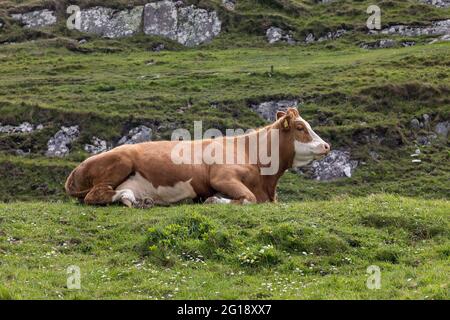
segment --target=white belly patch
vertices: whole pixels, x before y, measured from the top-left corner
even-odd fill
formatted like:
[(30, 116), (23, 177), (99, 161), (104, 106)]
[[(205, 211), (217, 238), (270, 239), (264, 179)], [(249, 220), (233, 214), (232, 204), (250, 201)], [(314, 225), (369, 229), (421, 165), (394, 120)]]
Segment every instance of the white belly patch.
[(152, 183), (145, 178), (139, 173), (137, 173), (124, 182), (116, 188), (117, 199), (112, 200), (120, 200), (119, 198), (126, 193), (132, 192), (135, 199), (141, 200), (151, 198), (157, 204), (165, 204), (178, 202), (188, 198), (192, 199), (197, 196), (191, 184), (192, 179), (185, 181), (180, 181), (171, 186), (160, 186), (155, 188)]

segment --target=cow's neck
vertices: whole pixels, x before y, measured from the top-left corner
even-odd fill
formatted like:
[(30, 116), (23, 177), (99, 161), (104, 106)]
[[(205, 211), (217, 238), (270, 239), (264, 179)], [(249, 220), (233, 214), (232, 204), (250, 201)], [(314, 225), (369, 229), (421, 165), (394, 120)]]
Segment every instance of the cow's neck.
[[(272, 175), (262, 175), (267, 194), (273, 200), (275, 199), (276, 189), (279, 180), (286, 170), (292, 167), (294, 155), (294, 143), (292, 135), (286, 134), (282, 131), (281, 126), (278, 122), (276, 122), (259, 130), (260, 134), (264, 131), (268, 136), (268, 142), (271, 138), (270, 131), (274, 129), (279, 129), (279, 165), (278, 169), (276, 173)], [(261, 163), (257, 165), (261, 167)]]

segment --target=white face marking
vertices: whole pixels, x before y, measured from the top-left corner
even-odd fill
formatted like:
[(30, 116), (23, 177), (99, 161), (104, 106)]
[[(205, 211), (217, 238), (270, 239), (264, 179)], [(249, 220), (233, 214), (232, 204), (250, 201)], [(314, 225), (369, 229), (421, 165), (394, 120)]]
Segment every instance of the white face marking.
[(189, 198), (194, 198), (197, 196), (191, 184), (191, 179), (184, 182), (182, 181), (178, 182), (173, 186), (160, 186), (157, 188), (140, 174), (138, 173), (131, 177), (116, 188), (117, 193), (127, 190), (137, 199), (143, 200), (150, 197), (157, 204), (163, 204), (174, 203)]
[(293, 164), (293, 167), (300, 167), (306, 165), (315, 159), (322, 157), (324, 152), (323, 146), (325, 143), (312, 129), (308, 122), (299, 116), (296, 120), (301, 120), (305, 125), (305, 127), (312, 139), (312, 141), (307, 143), (303, 143), (296, 140), (294, 141), (295, 153)]

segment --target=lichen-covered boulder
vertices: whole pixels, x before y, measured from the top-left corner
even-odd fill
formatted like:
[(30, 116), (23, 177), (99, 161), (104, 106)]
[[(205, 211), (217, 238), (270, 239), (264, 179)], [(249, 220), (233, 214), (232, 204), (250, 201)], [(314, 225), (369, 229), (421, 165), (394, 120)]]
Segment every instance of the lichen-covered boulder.
[(257, 112), (260, 116), (266, 120), (270, 121), (274, 121), (276, 117), (276, 112), (280, 110), (284, 110), (288, 108), (289, 107), (295, 107), (299, 104), (297, 100), (276, 100), (274, 101), (269, 101), (263, 102), (259, 104), (255, 104), (251, 105), (251, 108)]
[(55, 24), (57, 20), (55, 13), (56, 12), (46, 9), (40, 10), (23, 13), (17, 14), (12, 14), (11, 17), (15, 20), (19, 21), (27, 28), (36, 28), (48, 26)]
[(143, 6), (138, 6), (132, 9), (119, 11), (109, 8), (97, 6), (80, 11), (80, 26), (79, 30), (83, 32), (95, 34), (108, 38), (115, 38), (129, 36), (139, 32), (142, 20)]
[(46, 156), (53, 157), (63, 157), (69, 154), (70, 149), (69, 148), (71, 144), (77, 139), (80, 133), (79, 128), (76, 124), (76, 126), (66, 127), (63, 126), (47, 143), (47, 149)]
[(331, 40), (335, 40), (341, 37), (346, 34), (347, 31), (344, 29), (339, 29), (335, 31), (331, 31), (320, 37), (316, 37), (313, 33), (309, 33), (306, 37), (305, 39), (305, 43), (310, 44), (310, 43), (327, 41)]
[(124, 136), (119, 140), (118, 145), (131, 144), (135, 144), (148, 141), (151, 141), (152, 137), (152, 129), (142, 125), (139, 126), (130, 130), (127, 135)]
[(395, 25), (385, 29), (380, 32), (383, 34), (396, 34), (404, 36), (412, 36), (435, 35), (445, 35), (450, 34), (450, 19), (446, 20), (437, 21), (433, 22), (431, 26), (421, 27), (417, 26), (399, 25)]
[(146, 4), (144, 10), (144, 33), (148, 35), (155, 35), (165, 37), (176, 41), (186, 46), (193, 46), (210, 41), (221, 32), (221, 23), (215, 11), (209, 11), (192, 6), (182, 7), (178, 6), (178, 4), (171, 1), (164, 0), (164, 1), (155, 2)]
[(39, 124), (40, 125), (35, 126), (27, 122), (23, 122), (23, 123), (17, 126), (9, 125), (1, 125), (0, 123), (0, 133), (5, 133), (9, 134), (18, 133), (31, 133), (35, 131), (35, 130), (39, 130), (43, 129), (43, 125)]
[(350, 159), (350, 152), (346, 151), (338, 150), (332, 150), (329, 155), (324, 158), (320, 160), (313, 161), (308, 168), (303, 168), (298, 171), (305, 172), (307, 177), (317, 180), (323, 181), (327, 181), (336, 179), (340, 178), (351, 177), (354, 171), (358, 165), (358, 161)]
[(106, 141), (94, 136), (91, 140), (91, 144), (87, 144), (84, 146), (84, 150), (87, 152), (91, 154), (98, 154), (106, 151), (110, 149)]
[(271, 44), (282, 41), (291, 44), (295, 44), (296, 42), (294, 39), (291, 31), (286, 31), (280, 28), (276, 27), (270, 27), (270, 28), (266, 30), (266, 35), (267, 41)]

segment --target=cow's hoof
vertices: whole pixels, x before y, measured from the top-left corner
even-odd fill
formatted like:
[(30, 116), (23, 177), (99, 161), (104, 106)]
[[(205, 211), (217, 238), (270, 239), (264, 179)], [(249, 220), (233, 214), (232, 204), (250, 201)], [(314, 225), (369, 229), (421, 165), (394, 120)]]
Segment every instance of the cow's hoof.
[(207, 198), (204, 203), (205, 204), (227, 204), (231, 202), (231, 200), (229, 199), (219, 197), (215, 196), (214, 196)]
[(155, 204), (154, 200), (150, 198), (146, 198), (144, 199), (139, 199), (135, 201), (134, 206), (136, 208), (143, 209), (147, 209), (153, 207)]

